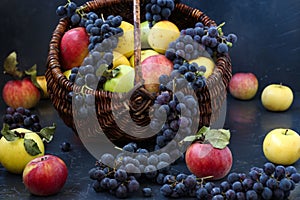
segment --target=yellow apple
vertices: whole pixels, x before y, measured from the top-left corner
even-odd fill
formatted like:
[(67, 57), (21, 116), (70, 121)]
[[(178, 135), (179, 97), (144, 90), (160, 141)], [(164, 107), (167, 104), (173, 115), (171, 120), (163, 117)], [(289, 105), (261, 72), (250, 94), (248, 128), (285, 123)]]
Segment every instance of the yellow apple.
[[(154, 55), (158, 55), (159, 53), (151, 49), (146, 49), (148, 50), (142, 50), (141, 53), (141, 62), (143, 62), (143, 60), (144, 60), (148, 57)], [(135, 66), (134, 61), (134, 56), (133, 54), (130, 58), (130, 61), (129, 59), (131, 66), (135, 67), (133, 66)]]
[(134, 53), (134, 27), (131, 23), (124, 21), (123, 20), (119, 28), (122, 28), (124, 33), (121, 37), (119, 37), (118, 45), (114, 50), (122, 54), (128, 58)]
[(281, 84), (271, 84), (264, 88), (262, 93), (261, 96), (262, 105), (268, 110), (273, 111), (284, 111), (288, 109), (291, 105), (293, 101), (293, 91), (287, 86), (285, 86)]
[(41, 91), (42, 89), (41, 97), (44, 98), (44, 99), (49, 97), (49, 95), (47, 89), (47, 83), (46, 79), (44, 75), (40, 75), (42, 76), (37, 76), (36, 79), (37, 82), (40, 87)]
[(278, 128), (271, 130), (265, 137), (263, 143), (263, 151), (265, 156), (269, 161), (274, 163), (277, 164), (286, 165), (290, 165), (296, 162), (300, 157), (300, 137), (298, 133), (291, 129), (279, 128)]
[(134, 86), (134, 79), (135, 77), (134, 68), (128, 65), (120, 65), (115, 69), (119, 69), (120, 70), (116, 77), (110, 79), (105, 82), (104, 86), (104, 90), (114, 92), (127, 92), (131, 90)]
[(148, 37), (148, 42), (152, 49), (162, 54), (164, 54), (168, 47), (171, 42), (176, 40), (180, 35), (180, 32), (178, 27), (173, 23), (167, 20), (162, 20), (164, 21), (160, 21), (154, 24), (154, 26), (150, 29)]
[(115, 68), (120, 65), (128, 65), (132, 66), (128, 59), (127, 58), (127, 57), (116, 51), (113, 51), (113, 68)]
[[(15, 140), (11, 141), (5, 140), (7, 139), (3, 136), (0, 140), (0, 161), (3, 167), (8, 171), (12, 173), (19, 174), (21, 174), (27, 163), (36, 157), (44, 155), (45, 150), (44, 149), (44, 145), (42, 140), (38, 134), (27, 129), (21, 128), (11, 130), (14, 131), (24, 134), (24, 138), (19, 138)], [(27, 152), (25, 148), (24, 143), (26, 139), (30, 139), (34, 140), (37, 145), (40, 152), (41, 153), (39, 153), (35, 155), (31, 155)]]
[(203, 56), (201, 56), (193, 60), (190, 60), (189, 63), (193, 63), (193, 62), (198, 64), (198, 66), (205, 66), (206, 68), (206, 70), (204, 74), (204, 77), (207, 78), (212, 74), (214, 69), (215, 65), (214, 61), (210, 58)]

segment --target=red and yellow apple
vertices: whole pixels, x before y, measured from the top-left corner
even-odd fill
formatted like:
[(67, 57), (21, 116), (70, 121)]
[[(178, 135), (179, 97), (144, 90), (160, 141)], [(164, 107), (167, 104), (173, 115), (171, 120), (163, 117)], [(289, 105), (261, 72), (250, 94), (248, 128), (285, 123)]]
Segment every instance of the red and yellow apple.
[(294, 96), (293, 95), (293, 91), (287, 86), (285, 86), (281, 84), (270, 84), (263, 89), (261, 96), (261, 100), (262, 104), (267, 110), (274, 111), (286, 111), (291, 105), (293, 101)]
[(70, 69), (74, 67), (80, 66), (83, 61), (83, 60), (88, 54), (89, 36), (84, 27), (77, 27), (69, 30), (64, 34), (61, 40), (60, 45), (60, 57), (62, 64), (63, 69), (66, 70)]
[(256, 94), (258, 89), (258, 81), (256, 77), (253, 73), (249, 73), (242, 72), (238, 73), (235, 73), (232, 77), (229, 83), (229, 91), (232, 96), (238, 99), (243, 100), (249, 100), (253, 98)]
[(145, 86), (146, 89), (151, 92), (158, 92), (159, 88), (159, 77), (164, 74), (169, 75), (173, 69), (173, 63), (163, 55), (159, 54), (160, 55), (156, 55), (150, 56), (143, 60), (142, 65), (141, 63), (142, 70), (142, 74)]
[[(44, 155), (45, 150), (43, 141), (42, 140), (38, 134), (27, 129), (21, 128), (11, 130), (14, 131), (24, 134), (24, 138), (19, 138), (13, 141), (9, 141), (3, 136), (0, 140), (0, 162), (4, 168), (8, 171), (12, 173), (19, 174), (21, 174), (27, 163), (33, 159), (40, 156)], [(30, 155), (26, 150), (24, 144), (24, 140), (27, 140), (25, 139), (33, 140), (35, 141), (39, 149), (40, 153), (36, 155)]]
[[(159, 53), (151, 49), (146, 49), (148, 50), (141, 50), (141, 55), (140, 59), (142, 63), (147, 57), (154, 55), (158, 55)], [(134, 60), (135, 56), (133, 55), (132, 55), (129, 60), (131, 65), (132, 66), (134, 67), (135, 65)]]
[(45, 155), (36, 158), (32, 160), (25, 166), (22, 177), (23, 178), (23, 182), (25, 186), (29, 191), (31, 193), (35, 195), (42, 196), (46, 196), (53, 195), (59, 192), (63, 187), (67, 179), (68, 173), (68, 169), (64, 161), (60, 158), (56, 156), (52, 155)]
[(186, 163), (189, 170), (199, 178), (208, 177), (212, 176), (211, 180), (217, 180), (222, 178), (226, 176), (229, 172), (232, 166), (233, 159), (231, 151), (227, 146), (221, 149), (213, 147), (210, 143), (203, 143), (195, 142), (190, 145), (187, 149), (185, 156)]
[(2, 91), (2, 96), (5, 103), (9, 106), (14, 108), (21, 107), (27, 108), (27, 109), (35, 107), (38, 103), (41, 97), (39, 89), (34, 85), (30, 78), (27, 77), (21, 80), (11, 80), (6, 83)]
[(271, 162), (282, 165), (291, 165), (300, 159), (300, 137), (298, 133), (291, 129), (281, 128), (276, 128), (267, 133), (267, 134), (264, 139), (263, 144), (263, 152), (266, 158)]

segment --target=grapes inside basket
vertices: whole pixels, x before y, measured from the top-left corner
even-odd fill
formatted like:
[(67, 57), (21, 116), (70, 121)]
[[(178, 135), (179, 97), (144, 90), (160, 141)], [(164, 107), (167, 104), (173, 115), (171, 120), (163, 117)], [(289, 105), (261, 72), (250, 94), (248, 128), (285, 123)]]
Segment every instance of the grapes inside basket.
[[(293, 166), (285, 167), (267, 163), (261, 168), (257, 167), (251, 168), (248, 174), (231, 172), (232, 156), (226, 147), (231, 134), (224, 129), (213, 130), (209, 128), (219, 117), (226, 98), (226, 89), (231, 77), (231, 62), (228, 51), (237, 40), (237, 36), (231, 33), (226, 35), (222, 30), (224, 23), (218, 24), (201, 11), (174, 0), (96, 0), (87, 2), (81, 6), (69, 0), (66, 4), (57, 7), (57, 13), (61, 18), (53, 33), (49, 48), (48, 64), (46, 74), (48, 90), (52, 103), (67, 126), (71, 127), (79, 136), (87, 148), (97, 159), (95, 166), (88, 173), (93, 182), (92, 188), (97, 192), (107, 192), (119, 198), (125, 198), (141, 190), (144, 197), (153, 196), (151, 187), (142, 188), (140, 183), (149, 181), (161, 185), (160, 192), (163, 196), (175, 198), (184, 197), (194, 197), (198, 199), (272, 199), (287, 198), (290, 192), (300, 180), (300, 175)], [(172, 167), (181, 161), (186, 150), (194, 140), (203, 144), (209, 140), (216, 140), (215, 146), (228, 152), (227, 170), (219, 177), (183, 173)], [(106, 147), (106, 141), (113, 142), (113, 149)], [(221, 179), (224, 180), (218, 185), (212, 180)], [(191, 172), (193, 172), (191, 165), (186, 162)], [(220, 143), (220, 138), (226, 141)], [(216, 160), (226, 160), (222, 157)]]
[[(220, 110), (226, 97), (226, 88), (231, 77), (231, 65), (228, 50), (237, 39), (235, 34), (225, 35), (222, 31), (223, 23), (218, 25), (201, 11), (171, 0), (164, 1), (141, 1), (137, 6), (131, 1), (91, 1), (79, 7), (73, 1), (58, 7), (57, 14), (62, 17), (54, 32), (50, 44), (46, 76), (49, 94), (54, 106), (66, 124), (77, 132), (82, 129), (88, 134), (94, 134), (98, 132), (104, 132), (109, 139), (117, 144), (125, 144), (131, 141), (143, 143), (156, 140), (158, 146), (163, 146), (174, 137), (181, 127), (187, 135), (197, 132), (202, 126), (209, 126), (218, 118)], [(169, 132), (167, 138), (162, 134), (167, 127)], [(91, 121), (98, 121), (92, 125)]]

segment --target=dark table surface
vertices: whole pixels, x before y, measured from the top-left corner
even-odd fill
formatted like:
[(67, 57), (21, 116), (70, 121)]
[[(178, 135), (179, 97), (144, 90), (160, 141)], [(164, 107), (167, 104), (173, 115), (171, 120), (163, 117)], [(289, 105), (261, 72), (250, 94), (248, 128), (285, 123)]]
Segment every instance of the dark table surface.
[[(276, 113), (267, 111), (261, 105), (259, 94), (252, 100), (248, 101), (241, 101), (233, 99), (229, 94), (227, 100), (227, 108), (224, 128), (230, 129), (232, 135), (230, 145), (234, 159), (231, 171), (240, 172), (247, 172), (253, 166), (261, 167), (266, 161), (262, 151), (262, 142), (266, 133), (272, 129), (279, 127), (291, 128), (300, 133), (300, 103), (299, 98), (300, 93), (295, 93), (295, 98), (291, 108), (285, 112)], [(56, 155), (62, 158), (68, 166), (69, 173), (67, 181), (62, 190), (56, 195), (45, 198), (48, 199), (116, 199), (108, 193), (96, 193), (91, 186), (92, 181), (88, 176), (88, 172), (93, 166), (96, 160), (86, 149), (77, 135), (63, 123), (49, 100), (41, 100), (37, 107), (32, 111), (40, 116), (42, 125), (50, 125), (54, 122), (57, 126), (55, 136), (51, 143), (46, 144), (46, 153)], [(12, 174), (8, 172), (0, 165), (0, 199), (37, 199), (42, 198), (31, 195), (24, 187), (21, 176)], [(159, 192), (160, 186), (145, 182), (141, 187), (148, 186), (152, 187), (154, 196), (147, 199), (165, 199)], [(292, 192), (290, 196), (290, 200), (300, 199), (300, 186), (297, 186)], [(70, 142), (72, 149), (68, 152), (63, 152), (60, 148), (60, 144), (65, 141)], [(189, 173), (185, 165), (183, 161), (173, 167), (184, 172)], [(142, 192), (137, 192), (130, 198), (135, 199), (143, 199)], [(293, 165), (300, 171), (300, 160)], [(1, 105), (1, 114), (3, 114), (6, 105)]]

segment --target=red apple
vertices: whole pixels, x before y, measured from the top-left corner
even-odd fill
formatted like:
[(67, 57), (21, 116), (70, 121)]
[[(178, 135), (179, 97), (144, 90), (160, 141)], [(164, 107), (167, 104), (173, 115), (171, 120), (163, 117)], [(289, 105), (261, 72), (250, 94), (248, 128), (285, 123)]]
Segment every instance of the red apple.
[(159, 89), (159, 77), (164, 74), (169, 75), (173, 69), (173, 63), (163, 55), (159, 54), (157, 55), (150, 56), (143, 60), (142, 64), (141, 62), (142, 72), (143, 78), (145, 82), (145, 87), (148, 91), (153, 92), (157, 92)]
[(233, 75), (229, 83), (229, 91), (233, 97), (234, 97), (241, 100), (248, 100), (253, 98), (257, 92), (258, 88), (258, 81), (256, 77), (253, 73), (247, 73), (241, 72)]
[(33, 84), (30, 78), (27, 77), (21, 80), (11, 80), (7, 82), (4, 86), (2, 93), (3, 99), (5, 103), (9, 106), (14, 108), (21, 107), (28, 108), (28, 109), (33, 107), (36, 106), (40, 99), (40, 92), (38, 88)]
[(226, 176), (229, 172), (232, 166), (232, 162), (233, 160), (231, 150), (226, 146), (225, 148), (221, 149), (213, 147), (211, 144), (204, 144), (196, 142), (189, 146), (186, 152), (185, 158), (188, 169), (194, 174), (198, 177), (202, 178), (203, 177), (207, 177), (212, 176), (211, 180), (217, 180), (222, 178)]
[(66, 70), (70, 69), (77, 66), (80, 66), (83, 61), (83, 60), (87, 55), (88, 54), (89, 36), (84, 27), (78, 27), (69, 30), (64, 34), (61, 40), (60, 47), (60, 55), (63, 68)]
[(40, 196), (45, 196), (52, 195), (57, 193), (61, 190), (65, 183), (68, 175), (68, 170), (66, 165), (63, 160), (56, 156), (52, 155), (45, 155), (36, 158), (30, 161), (25, 167), (23, 173), (23, 181), (25, 186), (32, 194)]

